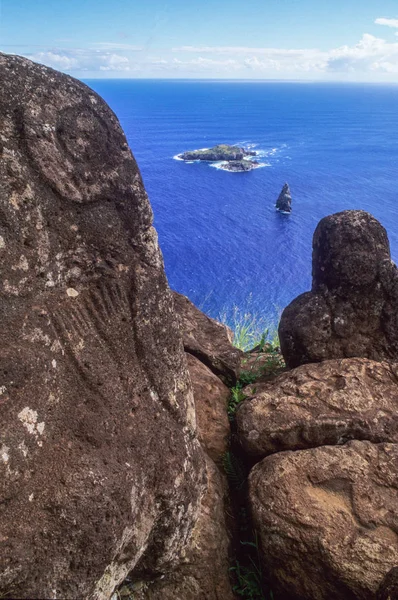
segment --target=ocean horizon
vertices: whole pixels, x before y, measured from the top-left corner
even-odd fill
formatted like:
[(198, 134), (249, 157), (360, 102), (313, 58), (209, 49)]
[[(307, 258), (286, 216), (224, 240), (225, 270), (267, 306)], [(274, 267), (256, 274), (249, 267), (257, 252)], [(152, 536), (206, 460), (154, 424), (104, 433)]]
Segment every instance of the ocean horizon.
[[(231, 315), (234, 307), (260, 315), (275, 323), (281, 310), (294, 298), (311, 287), (311, 267), (312, 235), (320, 219), (329, 214), (348, 209), (363, 209), (374, 215), (388, 230), (393, 260), (398, 260), (397, 180), (398, 168), (398, 85), (381, 83), (366, 84), (356, 83), (227, 80), (104, 79), (84, 81), (106, 100), (118, 117), (140, 168), (153, 210), (170, 286), (185, 295), (211, 316)], [(213, 146), (220, 143), (235, 144), (256, 150), (263, 167), (246, 173), (230, 173), (199, 162), (188, 164), (175, 158), (184, 151)], [(275, 211), (275, 203), (285, 181), (289, 183), (292, 195), (292, 214), (284, 215)]]

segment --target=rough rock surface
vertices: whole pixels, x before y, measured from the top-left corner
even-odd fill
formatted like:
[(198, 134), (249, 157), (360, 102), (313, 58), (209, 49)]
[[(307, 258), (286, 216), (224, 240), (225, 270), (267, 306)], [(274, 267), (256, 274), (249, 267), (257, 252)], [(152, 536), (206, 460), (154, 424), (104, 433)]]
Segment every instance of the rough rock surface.
[(227, 450), (230, 433), (230, 426), (227, 414), (227, 407), (230, 391), (228, 387), (202, 363), (192, 355), (187, 354), (188, 369), (190, 374), (193, 387), (196, 416), (197, 429), (199, 440), (207, 453), (215, 462), (220, 463), (223, 455)]
[(276, 205), (277, 210), (283, 213), (290, 213), (292, 209), (292, 199), (290, 189), (288, 183), (285, 183), (277, 200)]
[(293, 600), (373, 600), (377, 589), (386, 574), (398, 561), (398, 445), (354, 441), (342, 446), (326, 446), (313, 449), (275, 454), (266, 458), (255, 466), (249, 477), (250, 501), (255, 525), (260, 537), (264, 567), (270, 571), (275, 599)]
[(229, 161), (219, 166), (223, 170), (234, 172), (246, 172), (258, 168), (259, 164), (258, 161), (243, 159), (244, 160)]
[(232, 332), (224, 325), (208, 317), (201, 311), (186, 297), (173, 291), (175, 309), (180, 319), (180, 324), (183, 336), (184, 349), (209, 367), (212, 372), (228, 385), (234, 385), (237, 380), (242, 352), (232, 346)]
[(189, 546), (184, 555), (182, 566), (174, 572), (160, 580), (152, 583), (143, 594), (143, 600), (204, 600), (234, 600), (235, 596), (232, 591), (229, 573), (230, 563), (228, 558), (229, 554), (230, 540), (225, 515), (225, 508), (229, 505), (227, 484), (224, 476), (219, 471), (210, 458), (207, 463), (208, 490), (202, 501), (199, 517), (195, 526)]
[(0, 126), (1, 130), (0, 193), (0, 384), (1, 424), (0, 595), (22, 598), (106, 598), (131, 570), (138, 575), (165, 572), (176, 564), (195, 523), (201, 495), (205, 492), (203, 456), (196, 438), (193, 400), (180, 336), (152, 221), (151, 211), (137, 166), (114, 114), (97, 95), (80, 82), (22, 58), (0, 54)]
[(398, 600), (398, 567), (393, 567), (387, 574), (381, 584), (377, 592), (376, 600)]
[(236, 415), (239, 438), (245, 452), (253, 458), (260, 459), (275, 452), (302, 449), (319, 446), (341, 444), (353, 439), (398, 443), (398, 364), (381, 363), (364, 359), (355, 358), (326, 361), (302, 366), (283, 374), (273, 381), (248, 386), (242, 391), (250, 397), (253, 387), (255, 396), (241, 403)]
[(361, 357), (377, 360), (398, 360), (398, 273), (395, 264), (391, 261), (387, 233), (378, 221), (366, 212), (352, 210), (335, 214), (322, 219), (316, 229), (313, 241), (313, 278), (312, 291), (301, 295), (286, 308), (282, 315), (279, 331), (282, 352), (288, 366), (295, 367), (301, 364), (334, 358)]

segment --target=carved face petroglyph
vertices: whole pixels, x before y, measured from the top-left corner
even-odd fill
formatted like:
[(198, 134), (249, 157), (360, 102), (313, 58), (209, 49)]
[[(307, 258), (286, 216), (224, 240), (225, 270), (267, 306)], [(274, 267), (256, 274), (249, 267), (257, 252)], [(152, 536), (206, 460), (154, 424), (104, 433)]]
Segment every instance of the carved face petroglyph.
[(122, 133), (115, 128), (110, 129), (101, 115), (95, 113), (93, 109), (78, 103), (73, 107), (68, 107), (60, 111), (51, 105), (46, 105), (45, 114), (37, 114), (38, 111), (26, 111), (23, 118), (25, 136), (32, 161), (41, 174), (47, 181), (63, 198), (81, 203), (88, 203), (107, 198), (108, 194), (117, 186), (120, 165), (127, 161), (133, 166), (133, 159)]

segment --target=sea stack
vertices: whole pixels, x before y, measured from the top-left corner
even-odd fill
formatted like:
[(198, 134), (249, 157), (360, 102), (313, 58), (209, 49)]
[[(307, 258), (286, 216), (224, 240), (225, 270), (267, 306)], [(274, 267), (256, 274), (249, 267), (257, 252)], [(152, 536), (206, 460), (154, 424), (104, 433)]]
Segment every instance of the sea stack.
[(276, 203), (276, 209), (280, 212), (286, 214), (291, 214), (291, 205), (292, 201), (290, 189), (288, 183), (285, 183), (279, 196)]

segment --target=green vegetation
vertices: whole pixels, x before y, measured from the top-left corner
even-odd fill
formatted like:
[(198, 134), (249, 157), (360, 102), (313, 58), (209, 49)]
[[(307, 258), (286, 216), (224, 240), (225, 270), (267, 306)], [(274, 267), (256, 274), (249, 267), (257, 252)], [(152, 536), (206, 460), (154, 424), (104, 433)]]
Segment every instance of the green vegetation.
[[(247, 547), (252, 551), (248, 554), (246, 564), (242, 564), (237, 560), (234, 566), (229, 569), (234, 573), (237, 582), (233, 587), (233, 591), (239, 596), (247, 600), (267, 600), (263, 590), (261, 564), (259, 552), (257, 532), (254, 532), (253, 541), (241, 541), (241, 545)], [(273, 595), (271, 590), (267, 599), (273, 600)]]
[[(239, 526), (241, 540), (237, 555), (233, 565), (230, 569), (232, 580), (232, 588), (236, 595), (246, 600), (273, 600), (273, 594), (271, 590), (264, 586), (264, 579), (261, 566), (261, 561), (257, 531), (252, 529), (249, 516), (245, 506), (241, 505), (237, 515), (237, 519)], [(240, 490), (241, 501), (245, 502), (246, 494), (244, 489), (243, 496)]]
[(258, 569), (257, 565), (253, 562), (252, 567), (243, 566), (236, 560), (236, 566), (229, 569), (235, 573), (238, 583), (233, 586), (233, 590), (237, 595), (247, 599), (258, 599), (265, 600), (265, 597), (261, 589), (261, 574)]
[(261, 352), (252, 354), (249, 358), (244, 359), (244, 363), (248, 367), (241, 371), (239, 379), (236, 386), (232, 387), (230, 391), (231, 392), (227, 408), (228, 417), (230, 421), (234, 421), (237, 410), (241, 402), (257, 392), (255, 387), (248, 388), (248, 394), (243, 390), (248, 386), (260, 380), (264, 381), (273, 377), (281, 371), (285, 366), (284, 360), (280, 353), (279, 348), (275, 348), (268, 344)]
[[(245, 600), (273, 600), (273, 594), (263, 579), (257, 533), (253, 528), (247, 505), (247, 479), (250, 467), (246, 462), (236, 437), (236, 427), (235, 416), (240, 403), (256, 393), (255, 383), (259, 380), (263, 381), (273, 377), (286, 366), (280, 351), (278, 334), (276, 326), (272, 325), (263, 317), (249, 310), (243, 311), (235, 306), (228, 314), (225, 310), (219, 320), (232, 329), (234, 336), (233, 345), (245, 352), (242, 362), (242, 369), (236, 385), (230, 389), (231, 393), (227, 408), (228, 416), (231, 423), (231, 449), (223, 455), (223, 466), (228, 479), (240, 541), (237, 548), (234, 563), (230, 568), (233, 592), (239, 597)], [(252, 302), (249, 296), (248, 305)]]
[(239, 405), (247, 397), (242, 390), (243, 384), (239, 382), (235, 387), (231, 388), (231, 395), (228, 404), (227, 411), (229, 420), (232, 421), (234, 420), (236, 411)]
[(224, 470), (227, 476), (230, 487), (234, 490), (240, 490), (244, 485), (246, 481), (246, 470), (244, 465), (237, 455), (230, 451), (227, 451), (223, 456), (223, 464)]
[[(279, 347), (279, 341), (277, 328), (274, 324), (270, 324), (263, 316), (256, 314), (249, 310), (243, 311), (235, 305), (231, 311), (223, 311), (219, 320), (232, 329), (234, 336), (233, 343), (235, 347), (245, 352), (258, 347), (260, 350), (269, 345), (275, 348)], [(251, 299), (250, 295), (246, 304), (250, 307)]]
[(243, 359), (243, 365), (248, 368), (241, 370), (239, 382), (242, 387), (249, 384), (253, 383), (259, 379), (264, 380), (270, 379), (279, 373), (285, 366), (284, 360), (278, 347), (274, 347), (269, 344), (259, 353), (253, 353), (250, 358)]

